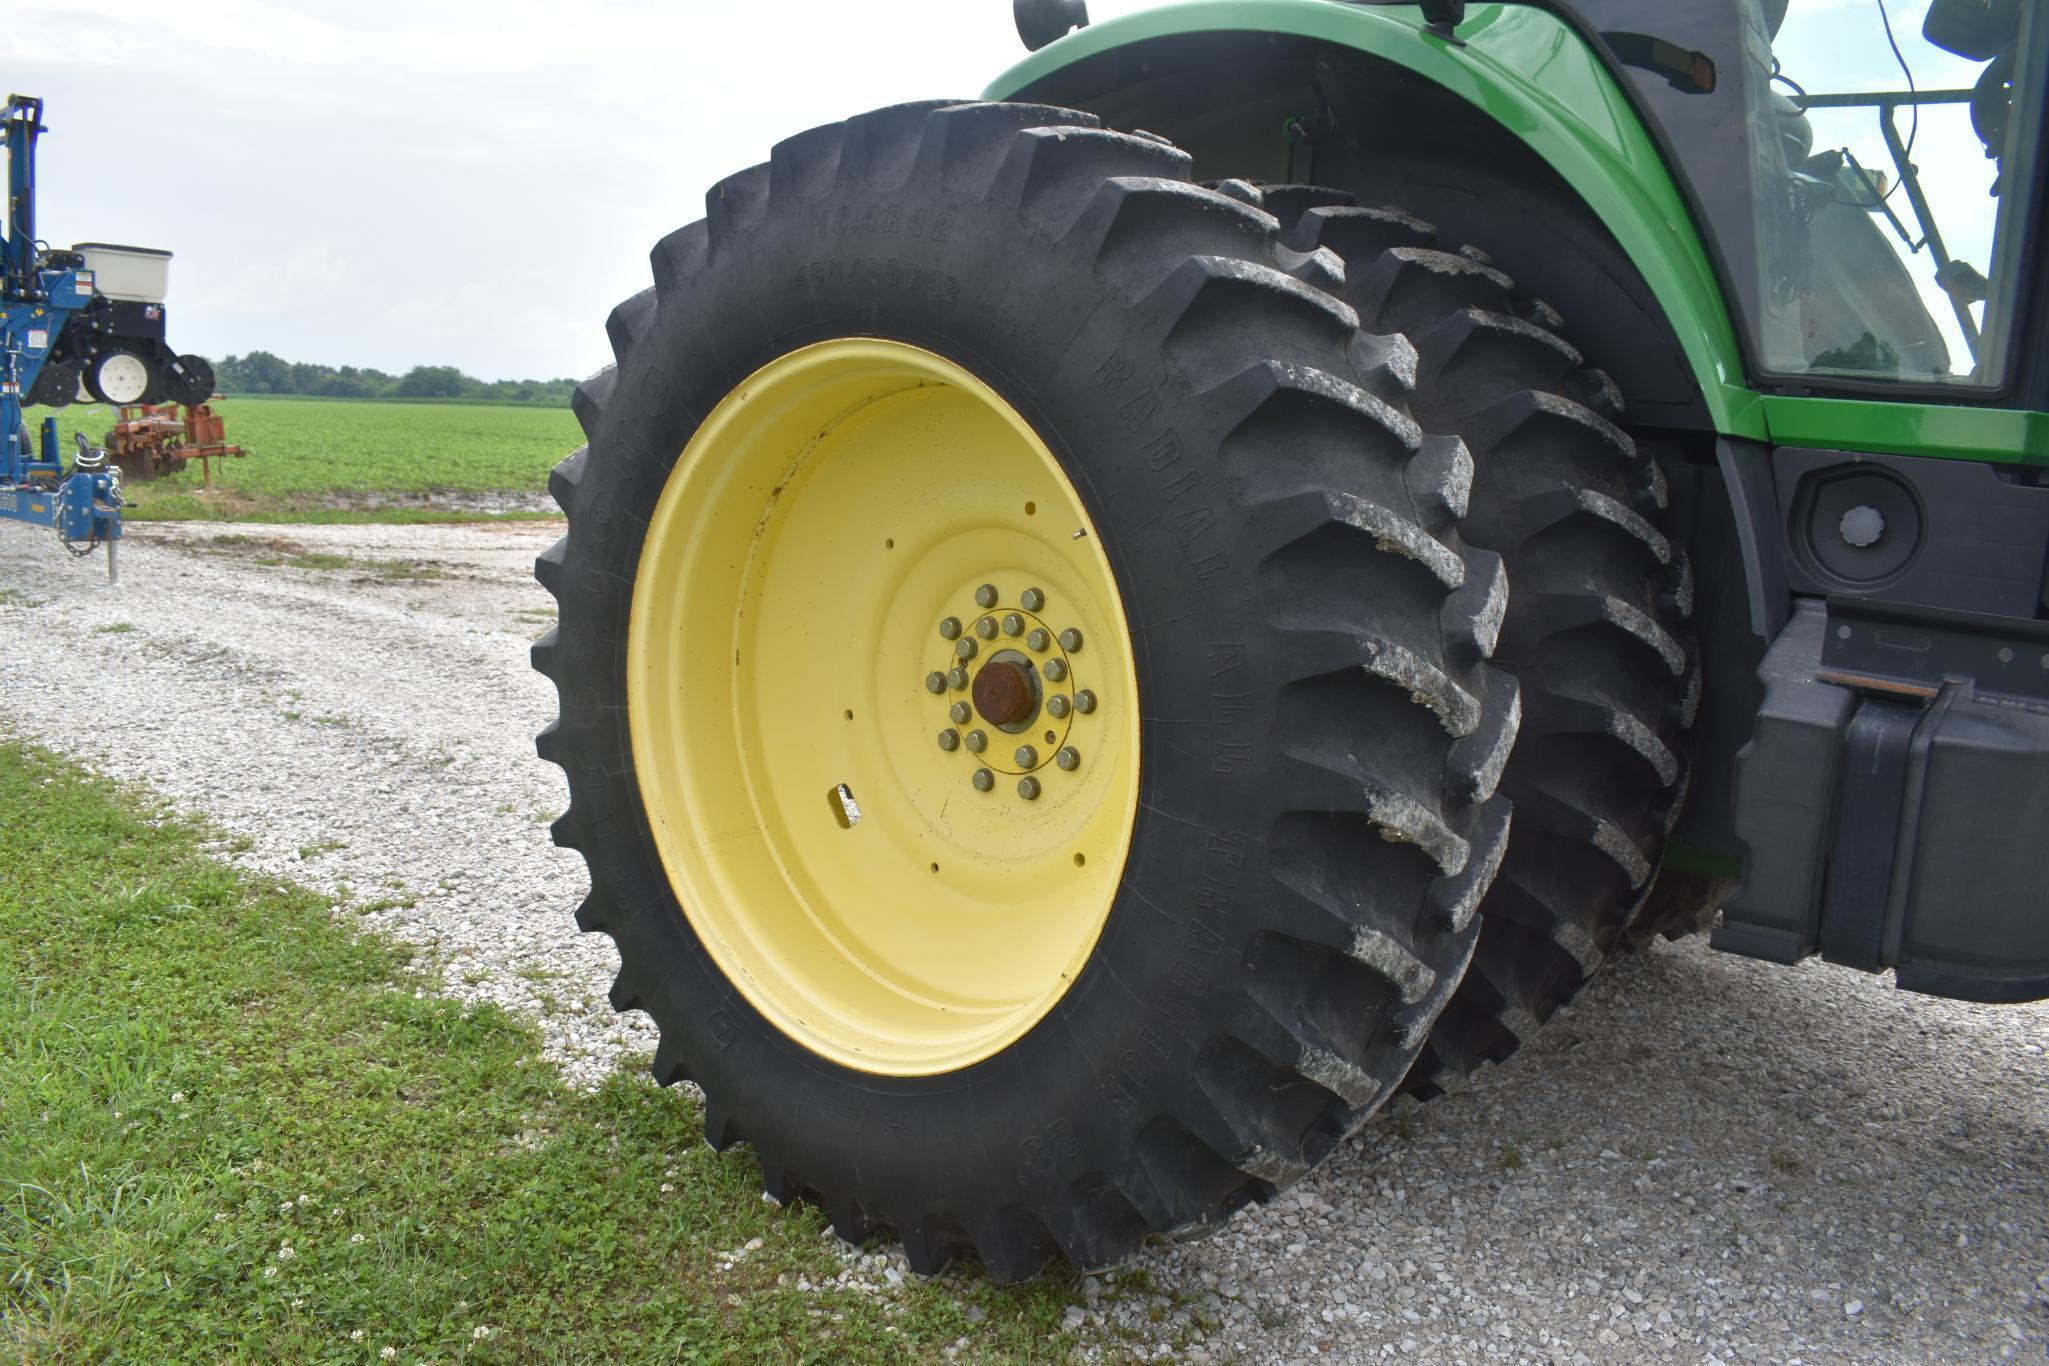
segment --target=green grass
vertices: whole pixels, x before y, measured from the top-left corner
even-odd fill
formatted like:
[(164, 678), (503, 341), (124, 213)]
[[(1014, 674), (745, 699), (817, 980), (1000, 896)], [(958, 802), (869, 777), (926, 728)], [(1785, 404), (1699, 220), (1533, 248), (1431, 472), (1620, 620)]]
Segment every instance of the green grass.
[(317, 525), (389, 524), (398, 525), (560, 520), (559, 514), (543, 510), (514, 509), (501, 512), (439, 507), (429, 504), (388, 506), (329, 503), (318, 498), (275, 499), (193, 494), (150, 494), (146, 484), (139, 503), (132, 488), (126, 518), (138, 522), (199, 521), (230, 523)]
[[(197, 463), (176, 477), (130, 486), (131, 516), (144, 520), (292, 521), (296, 522), (501, 520), (503, 515), (434, 505), (447, 495), (539, 494), (550, 469), (582, 440), (576, 420), (567, 409), (531, 406), (271, 398), (222, 400), (215, 408), (226, 422), (227, 438), (251, 452), (244, 458), (216, 462), (215, 493), (204, 495)], [(60, 443), (69, 452), (74, 430), (100, 443), (116, 421), (111, 408), (76, 406), (60, 411)]]
[(532, 1030), (493, 1007), (465, 1006), (431, 995), (399, 946), (343, 929), (314, 894), (245, 877), (203, 853), (204, 831), (39, 752), (0, 742), (0, 1357), (35, 1360), (286, 1361), (473, 1360), (931, 1359), (964, 1337), (969, 1358), (1053, 1359), (1074, 1345), (1058, 1326), (1078, 1287), (1072, 1275), (1006, 1289), (969, 1274), (907, 1284), (896, 1296), (797, 1289), (838, 1275), (843, 1266), (816, 1210), (764, 1203), (752, 1157), (703, 1147), (698, 1113), (685, 1094), (621, 1074), (590, 1095), (570, 1090), (538, 1055)]

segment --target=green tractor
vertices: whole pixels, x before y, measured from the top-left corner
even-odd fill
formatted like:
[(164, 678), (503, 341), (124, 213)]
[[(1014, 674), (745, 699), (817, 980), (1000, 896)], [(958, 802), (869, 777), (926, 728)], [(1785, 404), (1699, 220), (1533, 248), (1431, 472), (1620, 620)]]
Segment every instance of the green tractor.
[(554, 835), (590, 864), (580, 925), (617, 941), (615, 1005), (658, 1022), (657, 1078), (700, 1085), (712, 1145), (752, 1144), (771, 1196), (815, 1198), (849, 1241), (891, 1229), (921, 1273), (972, 1254), (998, 1279), (1117, 1261), (1151, 1237), (1201, 1231), (1302, 1176), (1403, 1088), (1425, 1097), (1513, 1051), (1621, 949), (1713, 924), (1715, 947), (1787, 963), (1817, 952), (1930, 994), (1994, 1002), (2049, 996), (2049, 911), (2029, 830), (2049, 829), (2049, 278), (2043, 204), (2049, 8), (2016, 0), (1934, 0), (1918, 33), (1872, 2), (1571, 0), (1408, 6), (1326, 0), (1200, 0), (1087, 27), (1079, 0), (1015, 0), (1029, 56), (975, 100), (898, 105), (797, 135), (708, 191), (704, 216), (654, 246), (652, 285), (609, 317), (615, 361), (576, 395), (587, 443), (551, 479), (569, 531), (537, 564), (560, 620), (533, 655), (561, 702), (539, 745), (572, 792)]

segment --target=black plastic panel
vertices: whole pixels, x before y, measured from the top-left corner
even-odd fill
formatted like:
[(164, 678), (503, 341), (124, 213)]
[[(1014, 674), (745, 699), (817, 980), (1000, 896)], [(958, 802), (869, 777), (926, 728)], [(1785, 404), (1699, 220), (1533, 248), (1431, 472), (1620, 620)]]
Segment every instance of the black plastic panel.
[(1851, 689), (1819, 683), (1813, 678), (1826, 622), (1822, 605), (1810, 600), (1801, 603), (1758, 670), (1765, 692), (1753, 739), (1738, 758), (1733, 827), (1744, 848), (1743, 882), (1725, 905), (1723, 922), (1712, 939), (1714, 947), (1789, 964), (1817, 948), (1826, 861), (1832, 836), (1836, 780), (1843, 740), (1858, 699)]
[(1889, 918), (1887, 955), (1901, 988), (1992, 1003), (2049, 997), (2049, 886), (2045, 886), (2041, 838), (2049, 812), (2049, 711), (1998, 704), (1983, 698), (1959, 698), (1930, 736), (1910, 870), (1900, 910)]
[(1905, 695), (1934, 698), (1949, 678), (1970, 678), (1979, 693), (2049, 703), (2049, 622), (2008, 617), (1881, 604), (1867, 600), (1832, 598), (1828, 604), (1829, 629), (1822, 648), (1821, 673), (1823, 679)]
[[(2041, 613), (2045, 565), (2049, 565), (2049, 488), (2020, 482), (1994, 465), (1966, 461), (1781, 447), (1773, 453), (1772, 466), (1784, 522), (1786, 570), (1794, 593), (1852, 595), (1895, 603), (2031, 618)], [(1858, 548), (1847, 543), (1840, 532), (1843, 512), (1860, 505), (1884, 512), (1885, 529), (1875, 544)]]

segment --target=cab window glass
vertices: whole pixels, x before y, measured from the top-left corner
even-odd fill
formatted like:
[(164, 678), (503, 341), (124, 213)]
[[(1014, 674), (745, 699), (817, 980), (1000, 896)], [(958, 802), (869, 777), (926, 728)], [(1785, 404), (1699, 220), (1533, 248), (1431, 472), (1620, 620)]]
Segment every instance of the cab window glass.
[(2029, 185), (2040, 160), (2042, 7), (2019, 0), (1937, 0), (1931, 5), (1889, 0), (1745, 0), (1746, 97), (1757, 280), (1749, 320), (1757, 353), (1767, 371), (1872, 380), (1988, 385), (2003, 381), (2014, 332)]

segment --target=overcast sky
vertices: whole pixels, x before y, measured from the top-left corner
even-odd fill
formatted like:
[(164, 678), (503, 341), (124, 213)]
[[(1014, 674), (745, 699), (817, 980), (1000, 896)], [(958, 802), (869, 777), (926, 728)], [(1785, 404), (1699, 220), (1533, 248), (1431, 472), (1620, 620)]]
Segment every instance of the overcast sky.
[[(612, 304), (648, 285), (647, 251), (665, 233), (701, 216), (705, 187), (762, 158), (780, 137), (866, 109), (908, 99), (972, 95), (1024, 54), (1006, 0), (665, 0), (277, 3), (260, 0), (19, 0), (6, 6), (4, 78), (12, 91), (45, 97), (49, 132), (39, 148), (39, 235), (54, 243), (96, 240), (172, 249), (169, 338), (178, 349), (217, 357), (262, 348), (292, 359), (402, 370), (419, 363), (451, 363), (483, 378), (582, 376), (609, 359), (601, 325)], [(1143, 7), (1134, 0), (1091, 0), (1095, 16)]]
[[(647, 285), (647, 250), (665, 233), (701, 216), (703, 190), (722, 175), (760, 160), (779, 137), (872, 107), (908, 99), (972, 94), (1023, 55), (1006, 0), (666, 0), (662, 3), (390, 0), (290, 4), (251, 0), (17, 0), (8, 6), (4, 77), (14, 91), (45, 96), (50, 127), (39, 156), (41, 236), (54, 243), (96, 239), (172, 249), (169, 338), (177, 348), (215, 357), (265, 348), (288, 358), (402, 371), (418, 363), (451, 363), (483, 378), (582, 376), (608, 359), (601, 325), (612, 304)], [(1799, 0), (1781, 47), (1814, 87), (1899, 84), (1872, 0)], [(1933, 118), (1951, 137), (1923, 135), (1923, 169), (1986, 222), (1988, 168), (1954, 109)], [(1976, 74), (1919, 42), (1925, 0), (1894, 0), (1895, 26), (1925, 85)], [(1854, 141), (1882, 167), (1868, 113), (1833, 119), (1821, 138)], [(1984, 229), (1956, 223), (1957, 250), (1985, 267)], [(1089, 0), (1097, 20), (1147, 7), (1146, 0)]]

